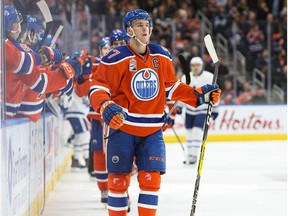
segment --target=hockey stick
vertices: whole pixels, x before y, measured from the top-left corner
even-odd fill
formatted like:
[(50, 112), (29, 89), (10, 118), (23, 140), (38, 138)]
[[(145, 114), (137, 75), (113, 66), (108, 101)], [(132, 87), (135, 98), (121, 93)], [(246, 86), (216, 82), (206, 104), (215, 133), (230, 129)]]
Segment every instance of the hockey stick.
[(44, 42), (47, 36), (52, 28), (53, 24), (53, 19), (49, 8), (45, 0), (41, 0), (36, 3), (42, 14), (46, 23), (46, 27), (44, 33), (44, 34), (41, 40), (37, 46), (38, 47), (35, 47), (36, 52), (40, 49)]
[[(201, 151), (199, 159), (197, 174), (194, 191), (192, 205), (191, 209), (190, 216), (195, 216), (196, 205), (197, 201), (198, 193), (200, 184), (200, 180), (202, 175), (202, 168), (204, 157), (206, 145), (206, 141), (208, 133), (210, 117), (211, 117), (212, 103), (211, 99), (210, 98), (205, 121), (204, 131), (202, 140)], [(217, 55), (210, 35), (206, 35), (204, 38), (204, 42), (209, 54), (212, 59), (213, 63), (215, 66), (212, 84), (215, 84), (217, 80), (218, 74), (218, 70), (219, 64)]]
[(53, 48), (54, 48), (54, 46), (56, 42), (57, 39), (61, 33), (63, 29), (63, 27), (64, 26), (60, 25), (57, 30), (51, 41), (50, 47)]
[(174, 133), (174, 134), (176, 137), (182, 148), (184, 155), (185, 158), (186, 156), (185, 155), (185, 151), (183, 143), (182, 143), (180, 138), (176, 132), (176, 131), (173, 126), (171, 127)]
[[(190, 74), (190, 70), (189, 66), (188, 66), (184, 56), (180, 54), (178, 57), (179, 62), (181, 63), (182, 69), (186, 79), (186, 84), (189, 85), (191, 81)], [(168, 119), (168, 118), (172, 113), (173, 111), (176, 107), (178, 103), (177, 100), (173, 105), (172, 107), (166, 115), (166, 117), (164, 118)]]

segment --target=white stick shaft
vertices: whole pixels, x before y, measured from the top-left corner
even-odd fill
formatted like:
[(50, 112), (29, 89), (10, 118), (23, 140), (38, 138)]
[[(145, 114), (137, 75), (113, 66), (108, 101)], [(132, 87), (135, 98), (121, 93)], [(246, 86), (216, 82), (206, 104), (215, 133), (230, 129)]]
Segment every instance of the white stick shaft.
[(51, 42), (50, 47), (53, 48), (54, 44), (55, 44), (57, 39), (61, 33), (63, 29), (63, 27), (64, 26), (60, 25), (57, 30)]

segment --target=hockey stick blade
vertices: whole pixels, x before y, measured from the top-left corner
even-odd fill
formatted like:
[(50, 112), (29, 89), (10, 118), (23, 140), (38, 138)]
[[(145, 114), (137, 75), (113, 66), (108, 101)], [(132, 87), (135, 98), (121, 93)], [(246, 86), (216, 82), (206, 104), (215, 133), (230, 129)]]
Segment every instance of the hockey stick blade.
[(38, 45), (35, 49), (37, 52), (40, 49), (44, 42), (47, 36), (52, 28), (53, 24), (53, 19), (49, 8), (45, 0), (40, 0), (40, 1), (36, 3), (43, 16), (46, 23), (46, 26), (44, 34), (41, 40)]
[(46, 23), (54, 21), (53, 20), (53, 19), (49, 8), (46, 2), (44, 1), (46, 0), (40, 0), (40, 1), (36, 3), (42, 14)]
[[(188, 85), (189, 85), (191, 81), (190, 74), (190, 70), (189, 65), (188, 65), (184, 56), (180, 54), (178, 57), (178, 59), (182, 67), (182, 70), (185, 76), (187, 86)], [(173, 111), (176, 107), (178, 103), (177, 100), (172, 107), (166, 115), (166, 119), (171, 115)]]
[(218, 58), (213, 44), (211, 36), (209, 34), (204, 37), (204, 42), (210, 56), (211, 57), (214, 64), (217, 62), (218, 62)]
[(191, 81), (190, 74), (190, 68), (186, 61), (185, 57), (184, 56), (180, 54), (178, 57), (179, 61), (181, 64), (183, 73), (184, 73), (186, 80), (186, 84), (189, 85)]

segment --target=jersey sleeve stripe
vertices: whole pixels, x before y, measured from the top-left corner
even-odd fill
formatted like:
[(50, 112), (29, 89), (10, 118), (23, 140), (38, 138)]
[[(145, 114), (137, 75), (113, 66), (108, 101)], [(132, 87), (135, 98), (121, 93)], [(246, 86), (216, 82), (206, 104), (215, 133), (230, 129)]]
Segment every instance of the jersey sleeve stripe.
[(167, 88), (165, 89), (167, 98), (168, 98), (170, 101), (174, 92), (180, 84), (182, 82), (178, 81), (170, 88)]
[(22, 104), (21, 105), (18, 112), (16, 113), (27, 114), (31, 115), (36, 114), (42, 111), (43, 107), (43, 103), (44, 101), (43, 99), (40, 104), (30, 105), (32, 104), (28, 105)]
[(30, 87), (33, 91), (38, 92), (42, 94), (45, 92), (48, 82), (48, 78), (46, 74), (44, 73), (42, 74), (40, 75), (42, 76), (39, 76), (38, 80)]
[(18, 67), (14, 72), (14, 73), (23, 74), (31, 74), (32, 71), (34, 66), (34, 62), (33, 58), (30, 53), (27, 53), (21, 52), (21, 59)]

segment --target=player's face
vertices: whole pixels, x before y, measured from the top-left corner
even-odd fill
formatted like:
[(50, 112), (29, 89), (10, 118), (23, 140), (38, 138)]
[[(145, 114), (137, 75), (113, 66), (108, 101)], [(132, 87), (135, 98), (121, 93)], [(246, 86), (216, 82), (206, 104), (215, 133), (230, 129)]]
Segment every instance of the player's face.
[(195, 75), (199, 75), (201, 73), (202, 69), (202, 65), (200, 64), (192, 64), (191, 67), (191, 69)]
[(116, 41), (113, 41), (111, 47), (112, 49), (118, 46), (126, 45), (127, 44), (125, 40), (120, 40)]
[(21, 32), (21, 22), (16, 23), (18, 22), (16, 22), (12, 24), (12, 30), (15, 32), (13, 32), (15, 36), (15, 38), (18, 38)]
[(104, 56), (110, 51), (110, 46), (108, 45), (106, 45), (102, 47), (101, 50), (101, 55)]
[(150, 34), (149, 30), (150, 26), (148, 21), (144, 19), (140, 19), (138, 20), (134, 20), (132, 23), (132, 29), (134, 30), (136, 37), (142, 41), (143, 43), (147, 43), (149, 42)]

